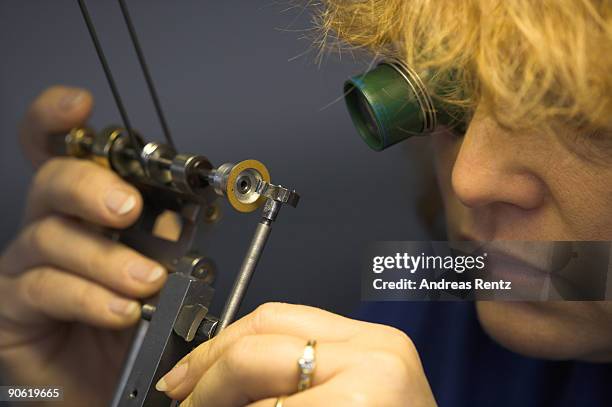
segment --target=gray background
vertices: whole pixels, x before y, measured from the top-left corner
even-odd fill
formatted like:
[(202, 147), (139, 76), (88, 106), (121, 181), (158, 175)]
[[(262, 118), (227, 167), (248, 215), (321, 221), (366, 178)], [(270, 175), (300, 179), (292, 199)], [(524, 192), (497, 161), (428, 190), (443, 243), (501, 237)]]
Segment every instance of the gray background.
[[(244, 312), (265, 301), (276, 300), (313, 304), (342, 313), (350, 313), (359, 302), (359, 256), (367, 242), (378, 240), (417, 240), (427, 238), (415, 215), (415, 191), (419, 190), (421, 171), (414, 148), (395, 148), (376, 154), (360, 141), (340, 100), (343, 79), (364, 69), (368, 61), (355, 62), (349, 53), (326, 57), (319, 68), (309, 40), (300, 38), (312, 30), (310, 11), (291, 8), (288, 2), (232, 1), (193, 1), (129, 0), (130, 9), (178, 147), (180, 151), (204, 154), (215, 164), (251, 158), (262, 160), (271, 171), (273, 181), (295, 187), (303, 196), (299, 208), (282, 211), (243, 308)], [(46, 86), (57, 83), (86, 87), (95, 95), (96, 109), (89, 123), (97, 129), (120, 120), (75, 0), (1, 0), (0, 5), (0, 149), (2, 200), (0, 243), (3, 247), (18, 231), (27, 188), (32, 171), (20, 153), (16, 137), (16, 126), (29, 102)], [(88, 0), (88, 4), (133, 123), (150, 140), (161, 140), (161, 133), (116, 2)], [(240, 263), (259, 216), (238, 214), (227, 209), (223, 220), (198, 245), (220, 265), (218, 288), (225, 294)]]

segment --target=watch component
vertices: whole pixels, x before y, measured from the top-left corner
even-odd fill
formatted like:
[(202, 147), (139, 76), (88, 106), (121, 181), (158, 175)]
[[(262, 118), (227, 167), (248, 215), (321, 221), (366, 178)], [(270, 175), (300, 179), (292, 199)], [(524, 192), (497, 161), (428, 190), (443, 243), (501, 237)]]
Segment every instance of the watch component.
[[(212, 202), (211, 192), (226, 197), (233, 208), (240, 212), (246, 213), (254, 211), (262, 205), (264, 201), (257, 190), (258, 183), (262, 181), (266, 183), (270, 182), (270, 175), (265, 165), (259, 161), (251, 159), (236, 163), (225, 163), (215, 169), (207, 158), (200, 155), (178, 154), (166, 144), (149, 142), (139, 151), (132, 147), (126, 132), (121, 127), (111, 126), (96, 135), (90, 128), (74, 128), (64, 139), (64, 153), (77, 157), (88, 158), (128, 179), (181, 193), (192, 198)], [(207, 219), (214, 221), (218, 216), (218, 212), (213, 213), (212, 208)], [(134, 133), (137, 138), (142, 141), (141, 137)]]
[(174, 156), (170, 168), (172, 181), (175, 187), (181, 191), (190, 194), (202, 194), (208, 186), (208, 182), (202, 182), (200, 174), (203, 172), (208, 172), (214, 168), (208, 159), (202, 156), (182, 154)]
[(145, 144), (141, 151), (141, 156), (145, 171), (149, 178), (161, 184), (169, 184), (173, 179), (171, 171), (171, 167), (172, 159), (177, 155), (174, 149), (168, 145), (152, 142)]
[(95, 132), (91, 128), (85, 127), (73, 128), (65, 137), (65, 148), (67, 155), (79, 158), (87, 158), (91, 153), (93, 141), (95, 136)]
[(260, 193), (256, 191), (257, 182), (261, 181), (270, 182), (270, 176), (268, 170), (260, 161), (250, 159), (237, 163), (239, 164), (227, 163), (223, 164), (209, 173), (207, 177), (217, 194), (226, 196), (232, 207), (240, 212), (251, 212), (257, 209), (264, 202), (260, 197)]

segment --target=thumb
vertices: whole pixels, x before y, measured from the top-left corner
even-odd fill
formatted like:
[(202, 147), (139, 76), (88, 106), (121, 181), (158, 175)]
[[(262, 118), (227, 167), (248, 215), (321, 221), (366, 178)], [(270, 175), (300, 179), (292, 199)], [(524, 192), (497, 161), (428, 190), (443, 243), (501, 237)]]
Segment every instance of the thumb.
[(54, 138), (62, 138), (71, 128), (84, 124), (91, 112), (93, 104), (93, 99), (90, 93), (84, 89), (62, 86), (53, 86), (42, 92), (30, 106), (21, 124), (19, 138), (25, 154), (35, 167), (39, 166), (52, 156), (52, 144)]

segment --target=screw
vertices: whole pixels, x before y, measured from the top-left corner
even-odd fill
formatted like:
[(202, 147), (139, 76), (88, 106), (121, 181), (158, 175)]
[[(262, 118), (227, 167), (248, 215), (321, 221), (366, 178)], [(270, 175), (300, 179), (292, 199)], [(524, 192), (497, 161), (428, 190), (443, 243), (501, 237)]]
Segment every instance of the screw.
[(144, 320), (151, 321), (152, 317), (156, 310), (156, 306), (148, 304), (143, 304), (141, 310), (141, 315)]
[(211, 285), (215, 278), (215, 270), (213, 265), (205, 263), (200, 265), (192, 272), (192, 276), (196, 278), (200, 279)]
[(208, 206), (207, 206), (205, 210), (204, 217), (204, 221), (207, 223), (213, 223), (219, 220), (220, 218), (221, 212), (219, 208), (216, 204), (212, 204)]

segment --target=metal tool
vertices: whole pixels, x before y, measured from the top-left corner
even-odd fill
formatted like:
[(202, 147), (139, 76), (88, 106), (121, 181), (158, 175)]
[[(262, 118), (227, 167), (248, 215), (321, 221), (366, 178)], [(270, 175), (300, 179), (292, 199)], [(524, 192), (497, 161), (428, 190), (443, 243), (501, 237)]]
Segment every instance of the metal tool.
[(239, 307), (264, 248), (274, 222), (282, 205), (287, 204), (293, 207), (297, 206), (299, 199), (299, 195), (294, 191), (289, 190), (281, 186), (276, 186), (261, 180), (256, 184), (256, 192), (266, 198), (262, 216), (242, 265), (220, 319), (216, 332), (217, 333), (226, 328), (234, 319)]
[[(154, 384), (194, 347), (218, 334), (234, 320), (281, 207), (286, 204), (295, 207), (300, 199), (295, 191), (270, 183), (270, 175), (265, 165), (256, 160), (247, 160), (236, 163), (229, 162), (215, 167), (202, 155), (177, 153), (166, 121), (124, 0), (118, 0), (162, 127), (167, 143), (146, 142), (131, 125), (84, 0), (78, 0), (79, 5), (123, 122), (123, 126), (111, 126), (97, 133), (88, 127), (73, 128), (55, 148), (58, 153), (93, 161), (113, 171), (138, 188), (143, 198), (142, 216), (129, 228), (111, 233), (116, 239), (164, 265), (170, 273), (166, 283), (157, 297), (146, 300), (142, 306), (142, 320), (136, 332), (111, 404), (118, 407), (137, 406), (169, 406), (178, 404), (154, 389)], [(199, 225), (219, 220), (219, 209), (215, 201), (219, 197), (225, 198), (236, 211), (245, 213), (252, 212), (263, 206), (262, 216), (227, 301), (220, 319), (210, 314), (210, 305), (215, 291), (213, 286), (217, 270), (213, 260), (192, 250), (192, 244)], [(173, 212), (180, 221), (180, 231), (175, 239), (168, 239), (155, 234), (157, 222), (167, 211)]]
[[(284, 204), (296, 207), (300, 197), (295, 191), (270, 183), (270, 176), (265, 166), (257, 160), (246, 160), (236, 164), (226, 163), (215, 168), (204, 156), (177, 153), (167, 145), (158, 143), (146, 143), (140, 152), (134, 148), (126, 131), (119, 127), (110, 127), (97, 133), (88, 128), (75, 128), (64, 139), (65, 154), (91, 160), (115, 172), (138, 188), (142, 195), (144, 204), (141, 217), (128, 230), (116, 231), (117, 239), (163, 264), (171, 273), (159, 296), (148, 301), (142, 307), (143, 321), (137, 333), (112, 405), (117, 406), (168, 406), (172, 401), (154, 389), (155, 382), (195, 346), (217, 334), (234, 320), (279, 211)], [(215, 207), (215, 199), (221, 195), (239, 212), (252, 212), (263, 205), (262, 215), (220, 319), (210, 316), (209, 310), (214, 291), (213, 284), (216, 272), (215, 262), (192, 251), (191, 246), (202, 218)], [(154, 235), (155, 220), (168, 209), (179, 216), (182, 226), (178, 240), (170, 241)]]

